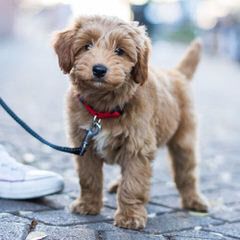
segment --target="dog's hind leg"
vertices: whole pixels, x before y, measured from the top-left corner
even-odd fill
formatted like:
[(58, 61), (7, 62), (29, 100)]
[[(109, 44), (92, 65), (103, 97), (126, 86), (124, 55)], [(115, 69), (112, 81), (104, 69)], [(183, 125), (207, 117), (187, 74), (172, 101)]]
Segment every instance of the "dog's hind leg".
[(117, 193), (117, 189), (119, 188), (121, 181), (121, 176), (119, 176), (119, 177), (111, 182), (108, 187), (108, 192), (112, 194), (115, 193)]
[(172, 164), (172, 168), (175, 182), (178, 189), (182, 198), (182, 204), (184, 208), (192, 210), (201, 211), (207, 211), (207, 207), (208, 208), (206, 199), (200, 194), (198, 186), (197, 158), (195, 124), (193, 116), (189, 117), (185, 116), (183, 125), (182, 123), (178, 130), (168, 144), (168, 149), (170, 157)]

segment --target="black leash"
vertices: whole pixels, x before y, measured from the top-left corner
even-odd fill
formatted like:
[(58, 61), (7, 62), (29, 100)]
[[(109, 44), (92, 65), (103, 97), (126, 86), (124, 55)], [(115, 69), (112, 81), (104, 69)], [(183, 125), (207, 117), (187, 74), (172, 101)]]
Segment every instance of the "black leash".
[(43, 138), (32, 129), (22, 120), (11, 110), (1, 97), (0, 98), (0, 104), (9, 115), (21, 126), (30, 134), (35, 138), (44, 144), (56, 150), (64, 152), (78, 155), (82, 156), (84, 153), (85, 148), (82, 151), (82, 147), (78, 148), (74, 148), (64, 147), (53, 144), (49, 142)]

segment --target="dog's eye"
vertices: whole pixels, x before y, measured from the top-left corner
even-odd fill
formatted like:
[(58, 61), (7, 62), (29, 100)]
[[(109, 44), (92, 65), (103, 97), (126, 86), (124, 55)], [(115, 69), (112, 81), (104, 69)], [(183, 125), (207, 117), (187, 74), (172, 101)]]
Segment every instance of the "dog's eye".
[(121, 56), (122, 54), (123, 56), (124, 52), (121, 48), (116, 48), (115, 51), (116, 54), (117, 52), (117, 55)]
[(84, 49), (87, 51), (94, 46), (91, 44), (87, 44), (89, 45), (86, 45), (85, 44)]

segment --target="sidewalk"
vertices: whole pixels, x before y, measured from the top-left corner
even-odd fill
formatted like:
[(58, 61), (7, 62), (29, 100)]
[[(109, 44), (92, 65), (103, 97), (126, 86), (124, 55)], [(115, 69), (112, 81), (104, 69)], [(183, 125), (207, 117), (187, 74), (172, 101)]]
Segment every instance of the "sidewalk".
[[(151, 199), (147, 207), (148, 211), (148, 218), (147, 227), (141, 231), (134, 231), (117, 228), (112, 225), (114, 213), (116, 209), (116, 196), (108, 194), (106, 190), (108, 183), (118, 175), (119, 167), (104, 165), (105, 181), (104, 208), (99, 216), (83, 216), (71, 214), (67, 207), (79, 194), (78, 180), (74, 168), (73, 160), (70, 155), (54, 151), (37, 142), (15, 123), (0, 108), (0, 144), (4, 144), (11, 154), (20, 161), (37, 167), (41, 169), (51, 170), (60, 173), (65, 178), (65, 187), (62, 193), (49, 196), (29, 201), (13, 201), (0, 199), (0, 240), (24, 240), (30, 232), (43, 232), (48, 236), (44, 239), (49, 239), (118, 240), (169, 239), (173, 240), (192, 239), (240, 239), (240, 166), (239, 162), (240, 148), (240, 100), (239, 96), (240, 82), (240, 66), (228, 61), (204, 55), (203, 59), (194, 79), (194, 89), (197, 109), (199, 116), (200, 149), (202, 158), (201, 167), (201, 188), (211, 202), (210, 214), (199, 214), (182, 210), (179, 204), (180, 200), (171, 177), (170, 169), (164, 149), (160, 150), (153, 165), (153, 173), (151, 193)], [(57, 65), (57, 60), (49, 45), (37, 43), (32, 45), (24, 41), (18, 40), (0, 45), (1, 59), (0, 57), (1, 83), (0, 94), (4, 99), (27, 123), (48, 140), (60, 145), (68, 145), (65, 135), (63, 116), (64, 93), (68, 85), (67, 77), (62, 75)], [(156, 65), (166, 66), (175, 65), (185, 50), (182, 46), (159, 43), (154, 46), (152, 61)]]

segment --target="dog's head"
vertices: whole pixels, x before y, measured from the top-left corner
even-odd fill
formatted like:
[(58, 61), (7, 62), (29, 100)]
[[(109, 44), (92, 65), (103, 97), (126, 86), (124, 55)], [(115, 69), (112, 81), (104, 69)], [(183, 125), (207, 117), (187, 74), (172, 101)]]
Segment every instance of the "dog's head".
[(150, 47), (150, 41), (146, 34), (144, 27), (140, 26), (135, 22), (127, 23), (115, 17), (109, 17), (93, 16), (91, 17), (80, 17), (72, 28), (62, 32), (57, 33), (53, 44), (59, 60), (60, 67), (66, 75), (70, 72), (70, 78), (75, 86), (79, 88), (82, 86), (89, 88), (109, 90), (113, 90), (124, 84), (129, 84), (129, 80), (142, 85), (148, 78), (148, 62)]

